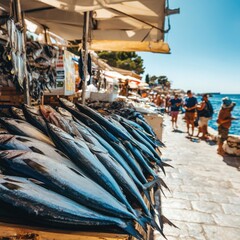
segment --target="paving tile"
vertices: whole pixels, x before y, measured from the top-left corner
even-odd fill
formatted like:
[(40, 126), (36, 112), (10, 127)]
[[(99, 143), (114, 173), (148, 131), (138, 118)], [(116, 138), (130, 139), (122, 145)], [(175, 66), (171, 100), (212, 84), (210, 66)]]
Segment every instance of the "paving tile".
[(173, 192), (173, 197), (175, 198), (188, 200), (192, 201), (190, 200), (198, 200), (199, 198), (198, 194), (197, 193), (181, 192)]
[(221, 203), (219, 204), (224, 203), (229, 203), (229, 201), (228, 196), (223, 194), (213, 193), (213, 194), (209, 192), (205, 193), (199, 193), (198, 195), (200, 200), (205, 200), (210, 202)]
[(210, 214), (197, 212), (197, 211), (184, 210), (180, 209), (176, 209), (162, 208), (162, 213), (174, 223), (174, 220), (181, 221), (183, 221), (187, 223), (195, 223), (214, 224), (214, 220), (212, 216)]
[(202, 224), (189, 223), (187, 224), (189, 236), (193, 238), (194, 239), (201, 240), (205, 240), (205, 238), (203, 234)]
[(229, 196), (227, 197), (229, 201), (229, 203), (233, 204), (237, 204), (237, 206), (240, 202), (240, 197), (235, 197), (237, 196), (231, 197), (233, 196)]
[(211, 216), (213, 217), (216, 224), (220, 226), (231, 227), (240, 228), (240, 216), (234, 215), (236, 216), (232, 215), (229, 215), (220, 213), (216, 213)]
[(233, 189), (231, 188), (215, 187), (204, 187), (205, 191), (205, 192), (209, 192), (213, 194), (217, 194), (217, 195), (221, 194), (229, 196), (236, 196), (236, 194), (235, 194)]
[(222, 208), (223, 208), (225, 214), (232, 215), (239, 215), (240, 217), (240, 197), (239, 199), (238, 204), (222, 204)]
[(191, 185), (193, 186), (189, 185), (184, 185), (182, 186), (181, 187), (182, 191), (184, 192), (195, 193), (206, 192), (204, 187), (200, 186), (202, 185), (195, 186)]
[(207, 225), (203, 225), (204, 233), (205, 236), (207, 240), (239, 240), (240, 238), (240, 229), (236, 228), (223, 227), (219, 226)]
[(190, 210), (191, 208), (191, 206), (190, 201), (181, 199), (177, 199), (173, 198), (175, 199), (171, 198), (173, 199), (167, 199), (162, 201), (162, 206), (163, 208), (178, 209), (183, 209)]
[(215, 213), (219, 212), (221, 213), (223, 212), (220, 204), (219, 203), (215, 203), (206, 201), (191, 201), (191, 203), (194, 211), (195, 210), (200, 212), (209, 213)]

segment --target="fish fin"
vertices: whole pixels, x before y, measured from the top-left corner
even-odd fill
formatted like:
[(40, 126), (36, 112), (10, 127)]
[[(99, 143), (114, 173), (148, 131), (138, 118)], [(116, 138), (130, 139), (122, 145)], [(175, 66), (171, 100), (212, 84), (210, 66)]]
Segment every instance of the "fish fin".
[(72, 168), (73, 167), (68, 167), (68, 168), (77, 174), (83, 177), (85, 177), (81, 172), (76, 169)]
[(124, 226), (121, 224), (119, 224), (119, 227), (123, 229), (126, 232), (132, 236), (139, 240), (144, 240), (144, 237), (136, 230), (132, 224), (133, 223), (126, 223), (126, 225)]
[(156, 149), (159, 154), (162, 155), (162, 153), (159, 146), (156, 148)]
[(163, 232), (163, 230), (162, 230), (154, 219), (152, 219), (151, 223), (151, 227), (155, 230), (156, 230), (160, 233), (161, 233), (162, 236), (166, 239), (167, 239)]
[(167, 162), (162, 162), (162, 164), (161, 162), (162, 166), (167, 167), (175, 168), (171, 165), (166, 163)]
[(4, 177), (4, 180), (11, 181), (12, 182), (21, 183), (21, 182), (14, 179), (12, 179), (8, 177)]
[(147, 183), (146, 183), (143, 185), (146, 189), (151, 190), (160, 180), (160, 178), (157, 178), (152, 181)]
[(168, 219), (163, 215), (161, 215), (162, 222), (165, 224), (167, 224), (174, 227), (179, 229), (179, 227), (178, 227), (174, 224)]
[(165, 168), (164, 170), (163, 163), (159, 161), (158, 163), (157, 161), (157, 164), (161, 169), (163, 171), (164, 175), (166, 175)]
[(35, 184), (39, 185), (41, 185), (39, 186), (44, 185), (44, 183), (35, 179), (31, 178), (28, 178), (28, 180)]
[(172, 161), (172, 159), (166, 158), (161, 158), (162, 162), (167, 162)]
[(34, 146), (30, 146), (32, 147), (29, 147), (33, 152), (38, 153), (44, 155), (45, 155), (42, 151), (37, 148), (34, 147)]
[(158, 185), (162, 186), (168, 190), (170, 193), (171, 191), (161, 177), (160, 180), (158, 183)]
[(30, 140), (20, 137), (16, 137), (16, 139), (22, 142), (30, 142)]
[(4, 137), (1, 137), (1, 144), (4, 144), (11, 140), (13, 137), (14, 139), (14, 135), (4, 135), (6, 134), (2, 135)]
[(38, 172), (44, 173), (46, 172), (46, 168), (44, 166), (39, 164), (35, 162), (30, 159), (23, 159), (24, 162), (33, 169), (37, 171)]
[(10, 190), (17, 190), (21, 188), (21, 187), (17, 185), (12, 183), (5, 182), (0, 184), (2, 185), (6, 188)]
[(5, 158), (7, 156), (8, 159), (13, 159), (19, 156), (20, 156), (26, 152), (26, 151), (21, 150), (17, 150), (16, 152), (16, 150), (12, 150), (8, 151), (9, 150), (3, 150), (5, 151), (0, 151), (0, 159), (3, 158)]

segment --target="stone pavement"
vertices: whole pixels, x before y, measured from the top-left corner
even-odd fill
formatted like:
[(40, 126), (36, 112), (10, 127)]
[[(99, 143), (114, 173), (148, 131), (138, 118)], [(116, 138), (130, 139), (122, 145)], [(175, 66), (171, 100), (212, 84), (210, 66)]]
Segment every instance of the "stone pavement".
[[(202, 240), (240, 240), (240, 172), (237, 168), (240, 164), (240, 158), (234, 158), (232, 157), (224, 158), (216, 153), (217, 146), (210, 142), (200, 141), (193, 139), (186, 138), (186, 126), (182, 119), (183, 115), (179, 115), (179, 131), (173, 133), (171, 125), (170, 118), (167, 114), (164, 119), (165, 127), (163, 133), (163, 140), (168, 147), (162, 150), (164, 158), (173, 160), (167, 162), (175, 168), (166, 168), (166, 176), (161, 176), (172, 192), (165, 191), (166, 197), (162, 196), (162, 214), (180, 228), (178, 229), (165, 224), (164, 227), (164, 233), (168, 240), (174, 240), (178, 239), (185, 240), (195, 239)], [(159, 233), (154, 232), (154, 240), (160, 240), (164, 239)]]

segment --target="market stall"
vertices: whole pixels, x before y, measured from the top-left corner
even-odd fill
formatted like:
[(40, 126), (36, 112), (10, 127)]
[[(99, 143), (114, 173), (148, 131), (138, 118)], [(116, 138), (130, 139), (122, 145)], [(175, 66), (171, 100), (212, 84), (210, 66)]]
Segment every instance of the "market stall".
[[(3, 8), (5, 21), (1, 22), (1, 34), (6, 36), (1, 41), (2, 70), (1, 77), (1, 104), (4, 91), (9, 98), (6, 104), (10, 112), (1, 112), (0, 157), (0, 204), (5, 207), (0, 210), (0, 238), (7, 238), (15, 235), (17, 239), (116, 239), (150, 239), (152, 230), (158, 230), (163, 236), (163, 220), (154, 194), (166, 186), (160, 176), (164, 171), (164, 164), (161, 159), (160, 147), (164, 145), (142, 115), (133, 108), (121, 108), (122, 101), (109, 103), (105, 106), (100, 104), (86, 106), (66, 100), (68, 95), (72, 96), (76, 86), (76, 69), (74, 63), (75, 56), (65, 50), (64, 43), (51, 33), (48, 28), (65, 38), (70, 40), (80, 33), (78, 23), (82, 24), (82, 12), (74, 8), (58, 9), (62, 6), (51, 6), (46, 1), (22, 1), (22, 6), (27, 18), (39, 23), (34, 34), (39, 30), (39, 25), (44, 28), (42, 42), (35, 39), (28, 41), (24, 29), (19, 1), (10, 2), (5, 0), (0, 3)], [(152, 32), (153, 24), (132, 19), (129, 23), (134, 29), (136, 36), (131, 40), (139, 40), (142, 34), (146, 34), (145, 39), (152, 41), (153, 37), (159, 34), (163, 21), (159, 21)], [(97, 9), (99, 16), (105, 11), (120, 17), (117, 3), (130, 1), (111, 1), (115, 6), (90, 5), (90, 10)], [(65, 98), (58, 98), (57, 110), (49, 106), (41, 104), (43, 95), (61, 95)], [(106, 80), (106, 89), (111, 93), (117, 93), (117, 79), (111, 78), (106, 71), (102, 73)], [(77, 70), (87, 83), (87, 75), (91, 76), (91, 70), (86, 74), (87, 67), (81, 68), (83, 61), (79, 57)], [(136, 85), (141, 82), (130, 75), (124, 79)], [(110, 30), (110, 39), (117, 38), (115, 33), (122, 33), (122, 29)], [(163, 15), (165, 1), (161, 1), (158, 9)], [(121, 20), (121, 29), (129, 16), (124, 15)], [(100, 24), (116, 25), (108, 16), (108, 21)], [(31, 106), (28, 93), (35, 102), (35, 107)], [(129, 32), (125, 30), (124, 40), (129, 40)], [(131, 4), (126, 6), (126, 12), (133, 8)], [(50, 14), (42, 15), (40, 11), (50, 11)], [(149, 26), (144, 30), (139, 30), (143, 25)], [(106, 35), (103, 30), (99, 39)], [(98, 35), (101, 28), (93, 33)], [(84, 57), (88, 54), (85, 47)], [(150, 4), (150, 10), (156, 5)]]

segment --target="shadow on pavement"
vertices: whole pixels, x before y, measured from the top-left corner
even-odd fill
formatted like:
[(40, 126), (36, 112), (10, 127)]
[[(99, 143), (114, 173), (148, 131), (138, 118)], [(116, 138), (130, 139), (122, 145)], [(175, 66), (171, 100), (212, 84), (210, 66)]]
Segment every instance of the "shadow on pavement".
[(240, 170), (240, 157), (238, 157), (229, 155), (227, 156), (223, 156), (223, 161), (228, 165), (234, 167), (238, 169), (239, 172)]
[(210, 145), (210, 146), (214, 146), (218, 143), (216, 141), (212, 140), (206, 140), (206, 143)]
[(176, 129), (175, 129), (171, 132), (182, 133), (186, 133), (184, 131)]

